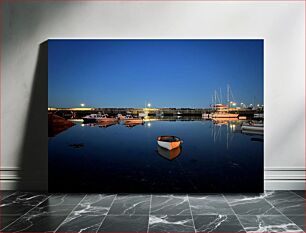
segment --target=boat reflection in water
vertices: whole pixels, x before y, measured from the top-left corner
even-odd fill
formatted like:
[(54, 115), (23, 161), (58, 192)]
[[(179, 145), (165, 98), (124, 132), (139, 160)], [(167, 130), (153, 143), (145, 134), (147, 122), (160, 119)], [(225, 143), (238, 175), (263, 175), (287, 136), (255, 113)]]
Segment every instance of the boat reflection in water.
[(96, 125), (96, 123), (83, 123), (82, 122), (81, 127), (86, 127), (84, 126), (91, 127), (95, 127)]
[(124, 125), (129, 128), (132, 128), (139, 125), (144, 125), (144, 122), (140, 123), (130, 122), (125, 122)]
[(239, 122), (239, 119), (237, 118), (215, 118), (217, 119), (212, 119), (213, 123), (213, 124), (218, 125), (225, 125), (229, 124), (233, 122), (233, 123), (235, 122)]
[(157, 146), (157, 151), (159, 155), (160, 155), (166, 159), (171, 161), (178, 157), (181, 153), (182, 150), (180, 146), (174, 149), (170, 150), (168, 150), (159, 146)]
[(116, 125), (119, 123), (115, 121), (113, 122), (109, 122), (105, 121), (107, 122), (99, 122), (97, 125), (101, 128), (106, 128), (111, 126)]
[[(80, 188), (95, 192), (106, 192), (127, 190), (131, 192), (142, 192), (158, 193), (162, 192), (195, 193), (200, 191), (217, 192), (238, 192), (242, 189), (249, 192), (258, 191), (263, 184), (263, 146), (264, 137), (259, 135), (247, 135), (241, 132), (242, 120), (225, 122), (209, 120), (203, 120), (199, 117), (192, 118), (183, 116), (179, 119), (165, 115), (163, 119), (154, 117), (146, 119), (144, 125), (126, 125), (122, 122), (105, 128), (99, 128), (99, 123), (85, 124), (81, 121), (77, 122), (64, 133), (60, 133), (48, 141), (49, 147), (49, 154), (53, 157), (49, 161), (49, 165), (54, 175), (50, 181), (53, 189), (70, 192), (77, 192)], [(159, 135), (176, 135), (184, 140), (184, 145), (171, 150), (164, 149), (158, 146), (156, 140)], [(60, 163), (66, 169), (57, 169)], [(140, 173), (142, 178), (138, 179)]]
[(111, 126), (116, 125), (119, 123), (117, 122), (100, 122), (98, 123), (85, 123), (81, 124), (81, 127), (85, 127), (83, 126), (90, 127), (95, 127), (97, 126), (101, 128), (106, 128)]

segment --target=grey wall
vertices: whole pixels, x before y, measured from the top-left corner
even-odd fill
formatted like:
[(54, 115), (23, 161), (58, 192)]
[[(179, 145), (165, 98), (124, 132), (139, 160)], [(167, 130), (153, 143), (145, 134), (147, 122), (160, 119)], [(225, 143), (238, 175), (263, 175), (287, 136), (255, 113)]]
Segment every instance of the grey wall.
[(90, 1), (44, 2), (20, 3), (13, 1), (3, 5), (3, 20), (1, 74), (1, 188), (47, 189), (47, 68), (46, 64), (47, 54), (45, 41), (50, 38), (243, 38), (260, 38), (265, 40), (265, 168), (266, 188), (287, 189), (304, 189), (305, 159), (304, 155), (305, 83), (305, 38), (304, 9), (303, 2), (257, 2), (253, 1), (245, 2), (167, 1), (169, 2), (153, 1)]

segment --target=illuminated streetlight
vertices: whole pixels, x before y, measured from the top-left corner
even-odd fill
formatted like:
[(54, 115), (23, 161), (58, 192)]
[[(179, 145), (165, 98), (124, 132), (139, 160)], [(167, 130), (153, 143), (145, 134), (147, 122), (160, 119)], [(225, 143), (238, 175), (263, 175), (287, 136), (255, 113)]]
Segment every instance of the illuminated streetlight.
[(151, 103), (148, 103), (147, 106), (150, 107), (151, 107)]
[(80, 106), (83, 107), (86, 105), (83, 103), (81, 103)]

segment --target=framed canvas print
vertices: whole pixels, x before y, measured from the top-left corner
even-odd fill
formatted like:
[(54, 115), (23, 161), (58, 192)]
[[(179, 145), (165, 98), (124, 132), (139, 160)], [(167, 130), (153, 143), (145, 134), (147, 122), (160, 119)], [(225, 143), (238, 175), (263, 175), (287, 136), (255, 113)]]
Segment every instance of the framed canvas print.
[(124, 39), (104, 40), (57, 40), (48, 40), (48, 73), (49, 187), (49, 192), (79, 192), (156, 193), (263, 192), (263, 151), (264, 129), (263, 81), (263, 51), (264, 41), (259, 39), (219, 40), (194, 39), (186, 40), (143, 40)]

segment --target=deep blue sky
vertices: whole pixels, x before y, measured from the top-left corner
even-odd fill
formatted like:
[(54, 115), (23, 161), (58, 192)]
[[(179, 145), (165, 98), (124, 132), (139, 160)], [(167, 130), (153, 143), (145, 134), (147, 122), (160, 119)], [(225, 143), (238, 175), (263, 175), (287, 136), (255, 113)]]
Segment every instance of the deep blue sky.
[(48, 95), (49, 107), (79, 107), (81, 103), (85, 103), (87, 107), (144, 107), (145, 101), (152, 103), (152, 107), (209, 107), (214, 90), (222, 88), (223, 100), (225, 100), (226, 92), (226, 85), (230, 84), (234, 94), (235, 102), (253, 103), (256, 96), (256, 104), (263, 104), (263, 40), (49, 40), (48, 47), (48, 59), (49, 91)]

